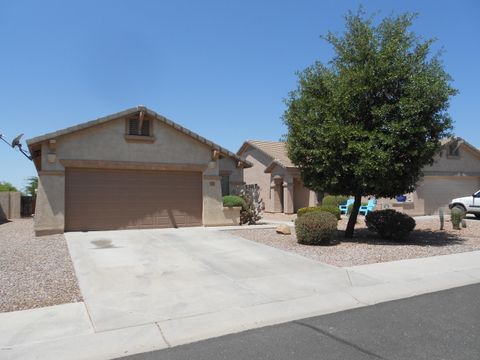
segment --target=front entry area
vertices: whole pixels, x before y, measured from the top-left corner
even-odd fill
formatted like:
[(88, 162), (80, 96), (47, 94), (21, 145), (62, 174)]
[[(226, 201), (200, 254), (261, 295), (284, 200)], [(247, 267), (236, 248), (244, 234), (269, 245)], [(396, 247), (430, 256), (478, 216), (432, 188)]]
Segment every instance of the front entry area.
[(124, 229), (159, 228), (194, 226), (202, 226), (202, 176), (201, 172), (107, 169), (67, 168), (65, 182), (65, 231), (107, 230)]

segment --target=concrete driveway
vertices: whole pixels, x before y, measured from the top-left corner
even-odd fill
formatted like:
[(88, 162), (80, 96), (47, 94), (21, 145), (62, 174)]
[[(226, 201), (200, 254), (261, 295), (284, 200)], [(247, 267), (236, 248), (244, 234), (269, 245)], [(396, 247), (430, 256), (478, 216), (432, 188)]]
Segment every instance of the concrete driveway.
[[(296, 311), (308, 309), (308, 302), (318, 303), (320, 295), (334, 292), (353, 286), (369, 285), (374, 283), (368, 276), (351, 274), (344, 270), (234, 236), (225, 231), (203, 228), (184, 228), (180, 229), (133, 230), (100, 232), (65, 233), (86, 306), (96, 331), (102, 331), (160, 322), (168, 330), (168, 323), (175, 320), (198, 318), (208, 314), (211, 323), (212, 317), (226, 318), (230, 325), (242, 328), (242, 321), (257, 313), (257, 323), (269, 312), (278, 319), (289, 315), (287, 310), (274, 305), (286, 301), (304, 299)], [(352, 297), (348, 297), (345, 307), (352, 307), (359, 303)]]

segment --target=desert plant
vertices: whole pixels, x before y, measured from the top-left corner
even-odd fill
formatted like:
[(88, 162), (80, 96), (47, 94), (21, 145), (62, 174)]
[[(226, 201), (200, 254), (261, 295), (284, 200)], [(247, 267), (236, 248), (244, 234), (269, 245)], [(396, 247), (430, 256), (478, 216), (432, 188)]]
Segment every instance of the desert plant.
[(337, 219), (333, 214), (323, 211), (317, 211), (304, 214), (303, 216), (297, 218), (295, 222), (297, 240), (299, 244), (310, 245), (326, 245), (330, 244), (337, 229)]
[(451, 210), (451, 220), (453, 228), (453, 229), (457, 230), (461, 230), (460, 229), (461, 222), (464, 216), (464, 212), (458, 207), (453, 207)]
[(342, 204), (346, 203), (347, 199), (348, 201), (348, 196), (339, 195), (337, 196), (332, 195), (328, 195), (324, 197), (322, 201), (322, 206), (332, 206), (337, 207)]
[(414, 219), (406, 214), (390, 209), (381, 210), (369, 212), (365, 218), (367, 227), (370, 231), (378, 233), (382, 238), (400, 241), (406, 239), (410, 233), (415, 227), (416, 223)]
[(239, 191), (239, 197), (244, 200), (246, 207), (241, 209), (240, 216), (240, 224), (246, 224), (253, 225), (257, 223), (261, 218), (260, 214), (262, 210), (261, 199), (259, 199), (259, 188), (256, 186), (246, 186)]
[(444, 211), (442, 207), (439, 211), (440, 225), (440, 230), (444, 230)]
[(245, 201), (242, 197), (234, 195), (228, 195), (223, 197), (223, 206), (228, 207), (241, 207), (245, 210), (247, 207), (247, 205)]

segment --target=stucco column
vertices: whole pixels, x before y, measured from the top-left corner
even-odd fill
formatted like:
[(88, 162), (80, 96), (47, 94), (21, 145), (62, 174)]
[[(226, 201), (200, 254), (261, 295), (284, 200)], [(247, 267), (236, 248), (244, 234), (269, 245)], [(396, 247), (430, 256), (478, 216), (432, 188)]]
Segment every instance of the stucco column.
[(293, 181), (291, 182), (284, 182), (283, 185), (283, 212), (286, 214), (293, 214), (294, 212), (294, 186)]
[(63, 233), (65, 225), (64, 223), (65, 201), (65, 179), (64, 172), (39, 172), (39, 181), (37, 193), (36, 207), (34, 219), (34, 227), (37, 236), (59, 233)]
[(281, 213), (284, 211), (283, 202), (283, 178), (278, 175), (274, 177), (270, 187), (270, 194), (272, 201), (271, 200), (272, 207), (271, 209), (267, 209), (267, 211), (271, 211), (275, 213)]

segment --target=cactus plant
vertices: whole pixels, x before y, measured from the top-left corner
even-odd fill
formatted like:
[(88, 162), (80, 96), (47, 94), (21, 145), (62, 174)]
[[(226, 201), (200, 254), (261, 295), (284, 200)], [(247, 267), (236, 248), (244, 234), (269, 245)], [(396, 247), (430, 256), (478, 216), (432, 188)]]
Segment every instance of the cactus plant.
[(439, 211), (440, 225), (440, 230), (444, 230), (444, 210), (442, 207)]
[(455, 207), (451, 209), (451, 220), (453, 228), (453, 229), (458, 230), (460, 230), (460, 225), (462, 221), (463, 217), (463, 212), (459, 209)]

